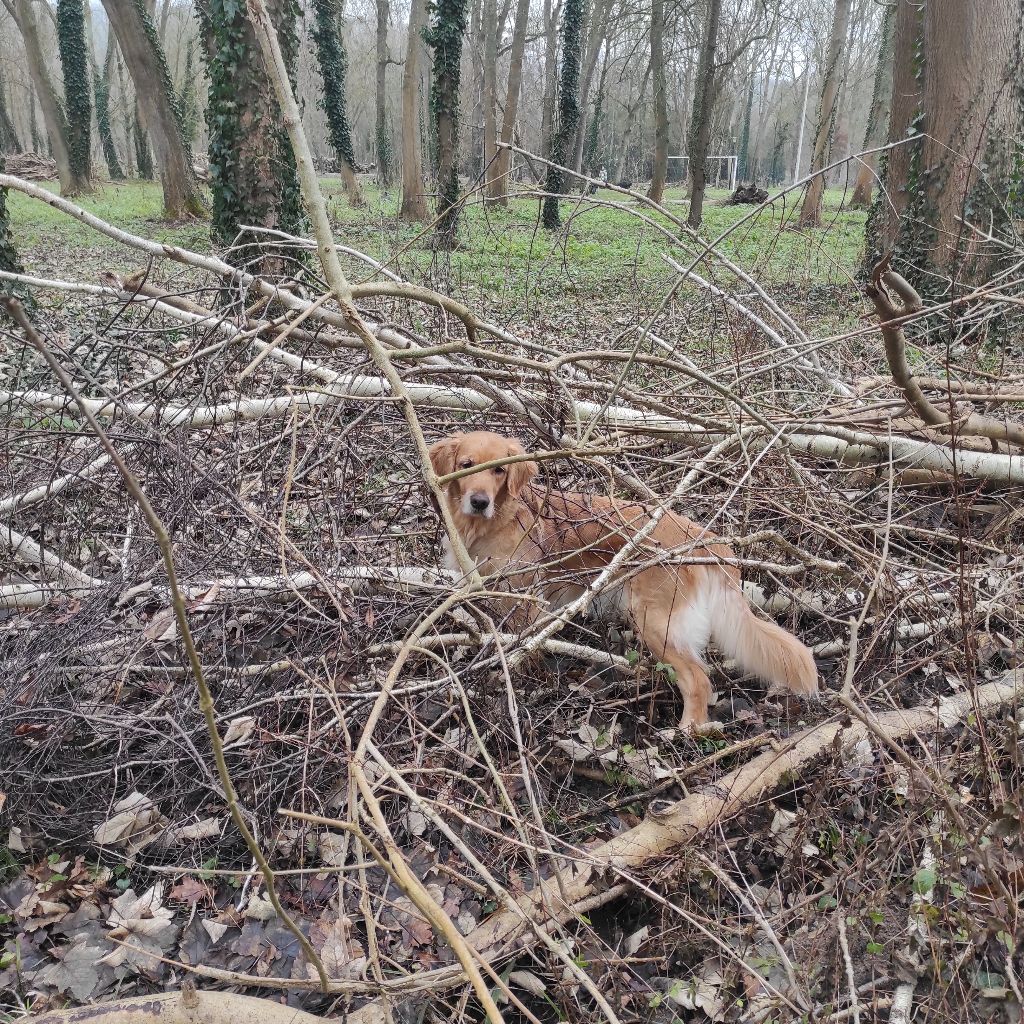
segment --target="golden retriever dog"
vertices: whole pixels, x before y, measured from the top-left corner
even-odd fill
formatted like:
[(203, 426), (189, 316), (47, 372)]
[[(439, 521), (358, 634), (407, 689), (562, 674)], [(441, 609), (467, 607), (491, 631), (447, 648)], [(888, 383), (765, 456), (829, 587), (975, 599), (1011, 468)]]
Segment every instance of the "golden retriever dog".
[[(639, 567), (628, 568), (595, 600), (591, 614), (630, 621), (649, 651), (674, 670), (684, 707), (680, 728), (695, 732), (708, 723), (707, 709), (711, 686), (701, 657), (710, 639), (745, 671), (800, 695), (818, 693), (817, 669), (811, 651), (785, 629), (757, 617), (742, 594), (738, 567), (714, 560), (732, 558), (731, 550), (689, 519), (668, 511), (638, 547)], [(531, 591), (555, 609), (577, 598), (625, 544), (651, 520), (651, 508), (602, 496), (547, 489), (531, 484), (538, 471), (536, 462), (525, 460), (491, 467), (486, 464), (526, 454), (520, 442), (489, 432), (455, 433), (436, 442), (429, 452), (435, 473), (442, 476), (479, 466), (483, 469), (448, 482), (445, 493), (454, 521), (469, 553), (484, 574), (504, 573), (509, 591)], [(537, 616), (537, 601), (510, 599), (511, 618), (522, 626)], [(458, 572), (446, 539), (446, 565)], [(710, 560), (705, 564), (687, 564), (687, 560)]]

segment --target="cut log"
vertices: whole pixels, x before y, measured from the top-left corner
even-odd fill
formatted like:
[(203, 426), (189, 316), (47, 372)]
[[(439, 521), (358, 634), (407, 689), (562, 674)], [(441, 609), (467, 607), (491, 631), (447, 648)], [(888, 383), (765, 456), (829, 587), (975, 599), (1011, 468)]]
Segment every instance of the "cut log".
[(162, 993), (55, 1011), (25, 1018), (26, 1024), (72, 1024), (87, 1021), (91, 1024), (146, 1024), (151, 1021), (161, 1024), (321, 1024), (323, 1018), (267, 999), (226, 992), (200, 991), (190, 987), (178, 992)]

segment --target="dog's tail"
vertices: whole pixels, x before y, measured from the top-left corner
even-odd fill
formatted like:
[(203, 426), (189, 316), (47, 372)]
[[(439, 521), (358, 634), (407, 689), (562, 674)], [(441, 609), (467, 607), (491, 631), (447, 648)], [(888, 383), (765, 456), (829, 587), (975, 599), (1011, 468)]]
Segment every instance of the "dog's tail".
[(795, 693), (808, 695), (818, 693), (818, 672), (812, 653), (800, 640), (773, 622), (765, 621), (756, 616), (737, 585), (719, 578), (711, 585), (716, 589), (711, 627), (715, 643), (726, 656), (735, 660), (743, 671), (754, 674), (769, 683), (783, 686)]

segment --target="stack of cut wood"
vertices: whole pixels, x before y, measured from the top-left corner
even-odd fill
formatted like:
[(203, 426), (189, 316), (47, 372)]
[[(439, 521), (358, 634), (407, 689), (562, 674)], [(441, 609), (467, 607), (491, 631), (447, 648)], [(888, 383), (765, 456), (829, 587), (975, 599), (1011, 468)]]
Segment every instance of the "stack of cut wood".
[(19, 154), (7, 155), (5, 162), (5, 172), (30, 181), (48, 181), (57, 179), (57, 167), (54, 160), (40, 154), (32, 152), (24, 152)]
[(765, 202), (768, 198), (768, 194), (767, 190), (759, 188), (754, 184), (749, 184), (738, 186), (726, 202), (726, 205), (757, 204)]

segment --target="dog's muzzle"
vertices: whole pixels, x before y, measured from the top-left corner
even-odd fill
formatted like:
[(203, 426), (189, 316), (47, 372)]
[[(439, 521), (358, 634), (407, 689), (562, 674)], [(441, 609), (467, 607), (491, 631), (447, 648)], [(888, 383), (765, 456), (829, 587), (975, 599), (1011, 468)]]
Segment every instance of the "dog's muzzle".
[(466, 510), (473, 514), (481, 515), (486, 513), (492, 504), (489, 496), (479, 493), (474, 493), (469, 496), (468, 501), (469, 508)]

